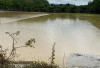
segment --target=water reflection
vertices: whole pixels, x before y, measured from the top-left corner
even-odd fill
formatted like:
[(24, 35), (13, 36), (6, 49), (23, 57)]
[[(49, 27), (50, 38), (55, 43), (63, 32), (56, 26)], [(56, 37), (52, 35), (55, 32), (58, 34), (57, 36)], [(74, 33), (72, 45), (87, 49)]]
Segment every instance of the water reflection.
[(68, 54), (73, 53), (79, 53), (90, 54), (99, 55), (100, 51), (100, 30), (94, 26), (88, 21), (86, 20), (82, 20), (76, 16), (72, 16), (68, 14), (60, 14), (62, 15), (50, 14), (52, 15), (40, 17), (27, 19), (14, 22), (12, 22), (4, 24), (0, 24), (0, 44), (4, 45), (4, 47), (8, 47), (10, 48), (11, 43), (11, 39), (3, 32), (9, 31), (7, 32), (12, 32), (21, 31), (21, 34), (20, 34), (17, 46), (24, 45), (26, 40), (32, 38), (36, 38), (36, 42), (37, 41), (35, 45), (35, 49), (27, 48), (20, 49), (18, 50), (18, 54), (20, 54), (19, 61), (20, 59), (27, 60), (41, 60), (48, 61), (51, 55), (51, 49), (54, 42), (56, 42), (56, 62), (61, 64), (62, 63), (64, 52), (68, 57)]

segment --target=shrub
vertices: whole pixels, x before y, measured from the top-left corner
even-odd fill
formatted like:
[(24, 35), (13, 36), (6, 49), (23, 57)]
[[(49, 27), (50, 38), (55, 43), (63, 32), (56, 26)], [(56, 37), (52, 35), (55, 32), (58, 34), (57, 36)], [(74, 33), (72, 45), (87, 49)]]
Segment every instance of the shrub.
[(52, 65), (45, 62), (38, 62), (40, 61), (36, 62), (38, 61), (34, 61), (31, 65), (23, 67), (26, 68), (60, 68), (56, 65)]

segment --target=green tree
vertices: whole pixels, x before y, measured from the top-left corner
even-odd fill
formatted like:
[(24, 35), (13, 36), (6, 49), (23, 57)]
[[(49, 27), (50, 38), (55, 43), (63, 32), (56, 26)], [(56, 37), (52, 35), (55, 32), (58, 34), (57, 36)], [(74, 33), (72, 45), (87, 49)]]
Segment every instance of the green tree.
[(96, 13), (100, 13), (100, 7), (99, 9), (100, 5), (100, 0), (94, 0), (93, 2), (93, 6), (92, 6), (94, 9), (95, 14)]
[(62, 13), (62, 12), (71, 13), (78, 13), (76, 12), (83, 13), (100, 13), (100, 7), (99, 9), (100, 5), (100, 0), (93, 0), (93, 1), (88, 3), (88, 5), (82, 5), (78, 6), (71, 4), (67, 3), (69, 4), (48, 4), (50, 3), (46, 0), (0, 0), (0, 10), (9, 10), (22, 11), (26, 11), (41, 12), (54, 12), (59, 13), (57, 12)]

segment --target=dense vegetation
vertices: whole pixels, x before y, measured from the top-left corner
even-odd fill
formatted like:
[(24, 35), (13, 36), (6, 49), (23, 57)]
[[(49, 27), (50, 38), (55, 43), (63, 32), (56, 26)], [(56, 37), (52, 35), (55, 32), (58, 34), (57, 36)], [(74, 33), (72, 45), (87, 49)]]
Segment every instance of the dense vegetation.
[(78, 6), (74, 5), (67, 3), (69, 4), (48, 4), (50, 3), (46, 0), (0, 0), (0, 10), (5, 10), (20, 11), (27, 11), (42, 12), (57, 12), (61, 13), (59, 12), (73, 13), (100, 13), (100, 7), (99, 9), (100, 5), (100, 0), (93, 0), (93, 1), (88, 3), (88, 5), (84, 5)]
[(56, 65), (52, 65), (45, 62), (38, 62), (36, 61), (34, 62), (30, 65), (23, 67), (26, 68), (60, 68)]

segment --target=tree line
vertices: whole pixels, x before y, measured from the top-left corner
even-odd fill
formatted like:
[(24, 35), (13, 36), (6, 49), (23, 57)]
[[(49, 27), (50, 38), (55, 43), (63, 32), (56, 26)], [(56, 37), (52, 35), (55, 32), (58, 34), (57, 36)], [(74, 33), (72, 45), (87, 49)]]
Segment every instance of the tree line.
[(100, 0), (93, 0), (93, 1), (88, 3), (88, 5), (81, 5), (79, 6), (71, 4), (67, 3), (69, 4), (48, 4), (50, 3), (46, 0), (0, 0), (0, 10), (7, 10), (11, 11), (9, 10), (14, 11), (23, 11), (38, 12), (49, 12), (62, 13), (62, 12), (69, 13), (100, 13)]

